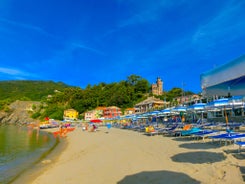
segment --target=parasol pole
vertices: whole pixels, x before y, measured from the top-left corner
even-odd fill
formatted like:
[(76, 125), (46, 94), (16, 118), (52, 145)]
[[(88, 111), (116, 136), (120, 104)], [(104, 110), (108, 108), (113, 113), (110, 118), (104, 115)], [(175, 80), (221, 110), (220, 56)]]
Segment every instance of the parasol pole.
[(225, 116), (226, 126), (228, 129), (228, 118), (226, 110), (226, 106), (224, 106), (224, 112)]

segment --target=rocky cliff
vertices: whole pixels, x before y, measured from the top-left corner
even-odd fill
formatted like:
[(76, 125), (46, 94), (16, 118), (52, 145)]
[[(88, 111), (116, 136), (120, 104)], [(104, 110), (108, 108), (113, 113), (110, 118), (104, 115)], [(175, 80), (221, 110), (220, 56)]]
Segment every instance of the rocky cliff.
[(42, 104), (40, 102), (28, 101), (15, 101), (14, 103), (10, 104), (8, 112), (0, 111), (0, 124), (18, 124), (20, 125), (28, 123), (37, 122), (39, 121), (31, 118), (31, 116), (35, 109), (34, 107), (38, 107)]

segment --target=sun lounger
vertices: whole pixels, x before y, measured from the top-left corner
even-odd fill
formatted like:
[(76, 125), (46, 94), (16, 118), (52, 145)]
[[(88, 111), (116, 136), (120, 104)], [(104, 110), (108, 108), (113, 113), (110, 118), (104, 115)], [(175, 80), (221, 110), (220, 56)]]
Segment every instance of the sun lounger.
[(210, 136), (211, 139), (212, 137), (213, 142), (215, 138), (216, 139), (220, 141), (220, 145), (223, 140), (225, 143), (226, 146), (228, 141), (231, 142), (237, 142), (235, 141), (245, 139), (245, 134), (232, 132), (230, 133), (226, 133), (213, 136)]
[(239, 146), (238, 151), (238, 153), (240, 153), (242, 148), (245, 147), (245, 141), (238, 141), (234, 143)]
[(178, 128), (178, 124), (174, 124), (172, 127), (168, 128), (164, 128), (161, 130), (161, 134), (164, 135), (173, 135), (174, 134), (176, 129)]
[(216, 130), (204, 130), (206, 129), (203, 130), (192, 134), (193, 137), (199, 139), (197, 138), (202, 138), (202, 140), (203, 140), (208, 137), (211, 136), (217, 135), (220, 131)]
[(203, 131), (199, 128), (195, 127), (193, 128), (192, 128), (188, 130), (182, 130), (180, 133), (181, 136), (186, 136), (191, 135), (195, 133)]

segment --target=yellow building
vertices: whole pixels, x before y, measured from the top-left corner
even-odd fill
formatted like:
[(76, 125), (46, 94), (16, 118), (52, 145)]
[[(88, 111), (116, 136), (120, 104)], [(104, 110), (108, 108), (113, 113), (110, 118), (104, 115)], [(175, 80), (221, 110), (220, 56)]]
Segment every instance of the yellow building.
[(74, 109), (68, 109), (64, 111), (64, 114), (63, 119), (66, 120), (74, 120), (78, 119), (78, 111), (77, 111)]
[(126, 108), (124, 112), (124, 115), (128, 115), (135, 114), (135, 108)]

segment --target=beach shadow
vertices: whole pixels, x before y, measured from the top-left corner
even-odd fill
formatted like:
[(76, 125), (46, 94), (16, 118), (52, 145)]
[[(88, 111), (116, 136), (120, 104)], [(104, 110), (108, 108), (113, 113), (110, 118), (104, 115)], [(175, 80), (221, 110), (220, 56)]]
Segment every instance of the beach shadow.
[(227, 154), (232, 154), (233, 156), (237, 156), (235, 155), (240, 154), (238, 150), (236, 149), (227, 149), (229, 150), (225, 150), (223, 151)]
[(219, 162), (226, 159), (226, 156), (222, 153), (218, 153), (203, 151), (199, 151), (197, 152), (193, 152), (181, 153), (176, 155), (170, 158), (175, 162), (182, 162), (195, 164), (212, 163)]
[(242, 150), (239, 151), (238, 149), (228, 149), (223, 151), (227, 154), (230, 154), (234, 157), (239, 160), (244, 160), (245, 158), (245, 152)]
[[(240, 151), (239, 153), (238, 149), (233, 149), (229, 150), (225, 150), (223, 151), (227, 154), (232, 154), (233, 157), (239, 160), (244, 160), (245, 158), (245, 153), (244, 151)], [(245, 167), (241, 166), (239, 166), (240, 170), (243, 180), (244, 182), (245, 180)]]
[(183, 142), (190, 141), (194, 140), (190, 137), (186, 137), (182, 136), (183, 137), (177, 137), (173, 138), (174, 141), (178, 141)]
[[(236, 150), (227, 150), (224, 152), (229, 152), (227, 153), (232, 154), (232, 156), (238, 160), (245, 160), (245, 153), (241, 151), (239, 152), (238, 152), (237, 148)], [(245, 167), (243, 166), (238, 166), (240, 169), (241, 175), (243, 179), (244, 182), (245, 180)]]
[(245, 167), (242, 167), (241, 165), (240, 170), (241, 174), (243, 179), (244, 182), (245, 180)]
[(146, 172), (142, 172), (131, 175), (129, 175), (125, 177), (116, 184), (162, 184), (166, 183), (177, 184), (181, 183), (196, 184), (200, 184), (201, 182), (194, 179), (183, 173), (168, 171), (144, 171)]
[(191, 143), (185, 143), (180, 145), (179, 147), (189, 149), (213, 149), (221, 147), (219, 145), (211, 144), (203, 142), (202, 143), (200, 142), (193, 143), (193, 142)]

